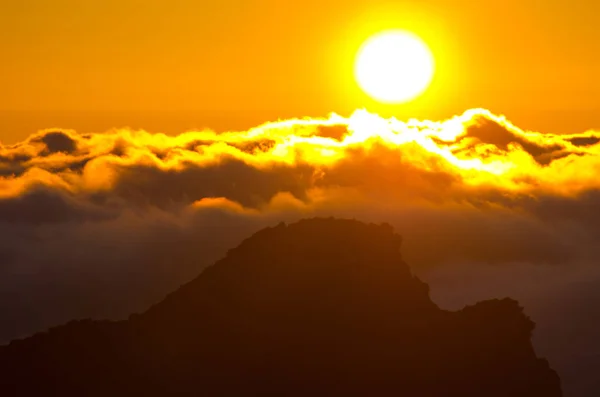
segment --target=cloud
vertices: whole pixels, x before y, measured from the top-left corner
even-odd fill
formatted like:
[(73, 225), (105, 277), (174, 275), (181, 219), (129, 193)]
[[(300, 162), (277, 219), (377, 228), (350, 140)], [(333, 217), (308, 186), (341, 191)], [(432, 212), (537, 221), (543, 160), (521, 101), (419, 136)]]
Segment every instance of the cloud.
[[(460, 277), (477, 276), (475, 283), (492, 286), (495, 280), (483, 275), (495, 268), (518, 285), (547, 282), (571, 294), (578, 286), (570, 277), (545, 279), (546, 271), (525, 275), (513, 269), (569, 269), (583, 265), (592, 280), (600, 272), (594, 262), (599, 253), (600, 217), (600, 132), (560, 135), (521, 130), (507, 120), (480, 108), (443, 121), (395, 120), (360, 111), (347, 118), (336, 115), (321, 119), (296, 119), (267, 123), (247, 131), (220, 133), (199, 130), (174, 136), (129, 130), (82, 134), (72, 131), (44, 130), (16, 144), (0, 147), (0, 297), (1, 341), (23, 335), (78, 317), (122, 317), (145, 308), (190, 279), (249, 234), (265, 226), (311, 216), (338, 216), (390, 223), (404, 236), (403, 255), (420, 272), (448, 271)], [(482, 274), (463, 269), (465, 263), (475, 264)]]
[(407, 122), (382, 118), (360, 110), (349, 118), (333, 115), (326, 119), (298, 119), (268, 123), (248, 131), (217, 134), (210, 131), (189, 132), (176, 136), (126, 130), (116, 130), (101, 134), (78, 134), (72, 131), (45, 130), (15, 145), (0, 147), (0, 221), (43, 224), (87, 219), (99, 214), (158, 209), (173, 213), (188, 208), (199, 208), (193, 204), (206, 199), (226, 200), (247, 209), (267, 212), (274, 198), (286, 193), (312, 211), (343, 205), (347, 208), (366, 206), (383, 207), (401, 212), (410, 207), (425, 213), (466, 213), (469, 218), (486, 217), (492, 214), (534, 224), (541, 222), (554, 223), (575, 217), (585, 229), (595, 227), (581, 208), (594, 209), (598, 182), (595, 171), (599, 164), (598, 146), (594, 133), (559, 135), (522, 131), (502, 117), (481, 109), (474, 109), (454, 118), (439, 122), (411, 120)]
[(63, 152), (68, 154), (72, 154), (76, 149), (76, 139), (70, 137), (67, 133), (60, 131), (52, 131), (41, 134), (43, 135), (31, 141), (43, 143), (46, 147), (40, 154), (47, 155), (59, 152)]

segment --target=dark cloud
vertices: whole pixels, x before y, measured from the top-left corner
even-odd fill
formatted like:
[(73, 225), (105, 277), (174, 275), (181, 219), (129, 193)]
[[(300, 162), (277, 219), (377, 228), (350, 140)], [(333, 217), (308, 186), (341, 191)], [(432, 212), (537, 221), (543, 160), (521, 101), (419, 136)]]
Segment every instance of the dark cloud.
[(274, 147), (276, 143), (274, 140), (265, 139), (263, 140), (258, 140), (246, 142), (238, 143), (229, 143), (229, 145), (238, 149), (245, 153), (252, 154), (256, 152), (266, 152), (270, 150)]
[(573, 145), (578, 146), (589, 146), (594, 145), (600, 142), (600, 137), (592, 136), (588, 137), (575, 137), (567, 140), (573, 144)]
[(142, 166), (129, 166), (120, 170), (113, 190), (114, 194), (138, 205), (149, 205), (164, 208), (175, 205), (187, 205), (204, 198), (224, 197), (247, 207), (259, 207), (267, 204), (279, 192), (286, 191), (301, 199), (306, 199), (306, 189), (310, 184), (313, 171), (309, 165), (292, 167), (281, 166), (265, 170), (259, 170), (237, 160), (224, 160), (216, 166), (201, 167), (192, 165), (182, 170), (161, 170), (154, 167)]
[(61, 152), (70, 154), (76, 151), (77, 147), (75, 140), (65, 133), (60, 131), (56, 131), (52, 132), (48, 132), (37, 139), (46, 145), (46, 149), (41, 153), (45, 155)]
[(24, 194), (2, 200), (0, 200), (0, 222), (13, 223), (26, 223), (36, 225), (49, 223), (76, 222), (92, 221), (105, 219), (109, 216), (109, 212), (105, 209), (96, 207), (87, 203), (83, 203), (76, 199), (69, 197), (67, 193), (51, 189), (42, 185), (38, 185), (26, 191)]
[(517, 144), (521, 146), (525, 152), (529, 153), (533, 157), (539, 162), (545, 164), (549, 163), (548, 155), (564, 148), (559, 145), (541, 145), (528, 139), (524, 136), (509, 130), (506, 125), (502, 125), (496, 121), (482, 116), (473, 119), (473, 124), (466, 128), (466, 134), (462, 139), (470, 138), (474, 138), (479, 142), (490, 144), (503, 151), (508, 151), (510, 144)]
[(20, 163), (24, 163), (32, 159), (32, 156), (27, 154), (22, 153), (18, 153), (10, 152), (6, 155), (1, 155), (0, 158), (0, 162), (5, 163), (14, 163), (18, 164)]

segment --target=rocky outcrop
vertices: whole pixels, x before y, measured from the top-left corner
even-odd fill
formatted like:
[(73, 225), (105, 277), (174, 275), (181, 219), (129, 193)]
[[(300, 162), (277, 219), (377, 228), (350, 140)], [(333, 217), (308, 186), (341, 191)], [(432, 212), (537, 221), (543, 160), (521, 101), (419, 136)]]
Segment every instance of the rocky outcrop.
[(387, 225), (365, 224), (354, 220), (312, 219), (260, 230), (195, 279), (143, 313), (123, 322), (79, 320), (0, 348), (0, 391), (3, 396), (44, 395), (76, 396), (185, 395), (222, 396), (274, 395), (283, 396), (458, 396), (561, 397), (560, 379), (545, 360), (537, 357), (530, 341), (534, 325), (514, 299), (483, 301), (456, 312), (442, 311), (430, 300), (428, 286), (412, 274), (400, 255), (401, 238)]

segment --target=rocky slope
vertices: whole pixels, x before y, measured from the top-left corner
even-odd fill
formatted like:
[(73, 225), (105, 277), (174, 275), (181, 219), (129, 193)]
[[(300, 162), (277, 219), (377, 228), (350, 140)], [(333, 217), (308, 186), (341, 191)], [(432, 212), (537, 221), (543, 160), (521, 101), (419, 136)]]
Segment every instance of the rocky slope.
[(354, 220), (312, 219), (260, 230), (196, 278), (142, 314), (132, 315), (128, 321), (76, 321), (0, 348), (0, 392), (4, 396), (44, 395), (76, 396), (187, 395), (224, 396), (304, 396), (308, 395), (347, 396), (468, 396), (505, 397), (561, 396), (560, 379), (545, 360), (537, 357), (531, 343), (532, 323), (515, 300), (507, 299), (481, 302), (456, 312), (442, 311), (430, 300), (428, 286), (413, 275), (400, 256), (401, 239), (389, 225), (365, 224)]

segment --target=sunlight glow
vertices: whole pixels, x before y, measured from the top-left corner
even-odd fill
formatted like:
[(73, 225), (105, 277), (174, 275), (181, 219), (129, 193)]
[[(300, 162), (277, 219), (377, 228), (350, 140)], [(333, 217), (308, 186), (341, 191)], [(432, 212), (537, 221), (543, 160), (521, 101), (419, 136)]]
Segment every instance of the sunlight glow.
[(360, 87), (369, 95), (379, 101), (386, 103), (403, 103), (411, 100), (420, 94), (429, 86), (434, 74), (434, 59), (427, 45), (417, 36), (409, 32), (398, 30), (393, 30), (380, 33), (367, 40), (360, 49), (357, 56), (355, 66), (355, 77)]

